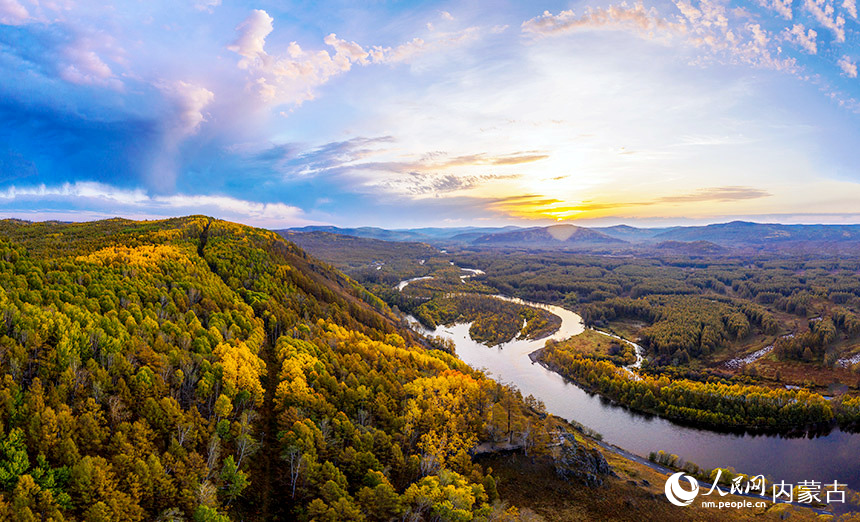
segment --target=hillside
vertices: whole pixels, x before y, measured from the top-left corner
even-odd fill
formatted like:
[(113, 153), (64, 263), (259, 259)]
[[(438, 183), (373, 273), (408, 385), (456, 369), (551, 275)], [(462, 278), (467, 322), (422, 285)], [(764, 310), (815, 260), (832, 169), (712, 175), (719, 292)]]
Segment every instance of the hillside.
[[(0, 333), (0, 426), (5, 437), (0, 449), (0, 520), (32, 520), (33, 516), (56, 520), (225, 520), (229, 519), (382, 520), (401, 515), (420, 518), (452, 508), (463, 516), (492, 511), (493, 481), (466, 453), (476, 442), (514, 437), (526, 422), (539, 434), (548, 429), (509, 388), (495, 384), (445, 352), (424, 349), (408, 330), (401, 330), (386, 306), (351, 280), (270, 232), (198, 216), (155, 222), (113, 220), (84, 224), (0, 222), (0, 305), (3, 321)], [(504, 429), (501, 418), (481, 414), (494, 408), (506, 412)]]
[[(612, 454), (609, 466), (597, 444), (563, 421), (544, 412), (542, 403), (489, 379), (446, 352), (432, 349), (399, 323), (387, 306), (352, 280), (271, 232), (199, 216), (148, 222), (117, 219), (81, 224), (0, 221), (0, 412), (0, 520), (174, 521), (283, 520), (541, 520), (530, 508), (553, 520), (556, 509), (594, 519), (625, 518), (632, 513), (660, 512), (673, 518), (656, 484), (629, 485), (644, 475), (659, 482), (661, 472)], [(537, 479), (552, 485), (541, 494), (520, 495), (516, 477), (534, 467)], [(707, 520), (705, 508), (677, 512), (677, 518)], [(591, 503), (591, 489), (600, 486), (606, 501)], [(557, 499), (552, 492), (562, 486), (573, 495)], [(517, 449), (514, 454), (491, 453), (495, 447)], [(485, 458), (472, 460), (478, 447)], [(480, 462), (491, 462), (497, 473)]]
[(427, 275), (432, 270), (448, 265), (447, 257), (440, 253), (438, 249), (425, 243), (411, 242), (394, 242), (362, 237), (343, 235), (320, 231), (314, 232), (306, 232), (282, 231), (281, 233), (287, 240), (292, 241), (316, 257), (327, 261), (353, 278), (360, 281), (366, 286), (371, 283), (392, 287), (405, 278)]
[(495, 247), (554, 248), (579, 248), (591, 246), (616, 245), (624, 244), (625, 241), (611, 237), (605, 234), (585, 228), (572, 225), (554, 225), (547, 227), (539, 227), (489, 234), (474, 239), (471, 244), (475, 246)]
[(691, 227), (676, 227), (652, 236), (655, 241), (707, 241), (724, 246), (741, 247), (745, 246), (794, 249), (806, 246), (813, 248), (826, 245), (856, 248), (860, 237), (860, 225), (795, 225), (767, 224), (738, 221), (733, 222)]

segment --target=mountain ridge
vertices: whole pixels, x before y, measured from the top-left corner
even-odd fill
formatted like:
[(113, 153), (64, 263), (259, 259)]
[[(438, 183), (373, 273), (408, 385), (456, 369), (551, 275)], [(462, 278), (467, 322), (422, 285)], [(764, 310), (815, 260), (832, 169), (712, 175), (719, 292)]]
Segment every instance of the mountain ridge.
[[(394, 241), (419, 241), (439, 247), (456, 246), (471, 248), (597, 249), (654, 248), (663, 243), (661, 249), (666, 250), (673, 244), (691, 251), (696, 250), (696, 245), (684, 245), (680, 243), (698, 243), (700, 250), (706, 242), (726, 250), (769, 248), (799, 250), (831, 247), (835, 248), (860, 249), (860, 224), (794, 224), (760, 223), (745, 221), (733, 221), (699, 226), (684, 226), (641, 228), (628, 225), (618, 225), (606, 227), (587, 227), (569, 224), (528, 227), (500, 227), (476, 228), (466, 231), (463, 227), (447, 229), (433, 229), (433, 235), (420, 233), (415, 229), (402, 229), (385, 233), (379, 229), (369, 232), (362, 228), (347, 229), (335, 227), (324, 227), (329, 233)], [(280, 230), (279, 233), (306, 231), (308, 227)], [(706, 248), (714, 253), (718, 249)]]

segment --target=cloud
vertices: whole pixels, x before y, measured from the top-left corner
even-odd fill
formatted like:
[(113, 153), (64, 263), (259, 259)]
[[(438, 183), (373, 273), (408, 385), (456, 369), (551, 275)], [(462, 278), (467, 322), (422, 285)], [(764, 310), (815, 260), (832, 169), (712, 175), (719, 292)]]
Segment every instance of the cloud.
[(527, 194), (525, 195), (520, 195), (494, 199), (489, 202), (489, 206), (493, 207), (506, 208), (528, 207), (553, 205), (563, 203), (563, 201), (555, 198), (550, 198), (542, 195), (534, 194)]
[(645, 204), (670, 203), (702, 202), (709, 201), (732, 201), (752, 199), (757, 199), (772, 196), (767, 191), (750, 187), (736, 186), (729, 186), (725, 187), (713, 187), (700, 189), (694, 192), (685, 194), (661, 197), (653, 201)]
[(16, 0), (0, 0), (0, 24), (5, 25), (20, 25), (26, 22), (30, 17), (28, 10)]
[(227, 48), (242, 57), (237, 64), (240, 69), (249, 71), (250, 77), (247, 87), (258, 95), (262, 101), (273, 104), (299, 105), (315, 98), (315, 89), (329, 81), (333, 77), (349, 71), (355, 65), (410, 63), (420, 55), (465, 43), (477, 37), (478, 29), (473, 27), (451, 33), (434, 33), (434, 39), (427, 41), (418, 37), (394, 47), (373, 46), (366, 48), (357, 43), (338, 38), (334, 32), (325, 37), (323, 42), (334, 50), (334, 55), (326, 50), (305, 50), (295, 41), (290, 43), (284, 55), (271, 55), (265, 50), (266, 38), (273, 30), (273, 18), (264, 10), (254, 10), (237, 28), (239, 38)]
[(369, 184), (375, 188), (384, 190), (388, 192), (418, 197), (432, 195), (437, 197), (459, 191), (466, 190), (490, 183), (519, 178), (518, 174), (504, 174), (464, 175), (411, 172), (404, 176), (385, 179)]
[(783, 39), (797, 45), (810, 54), (817, 54), (817, 44), (816, 42), (817, 32), (812, 29), (807, 30), (802, 24), (794, 24), (791, 30), (785, 29), (782, 34)]
[(529, 219), (565, 219), (591, 212), (626, 208), (709, 202), (728, 202), (763, 198), (772, 196), (769, 192), (751, 187), (735, 186), (701, 188), (695, 192), (660, 197), (649, 200), (628, 202), (610, 201), (603, 202), (587, 200), (572, 204), (560, 199), (535, 194), (487, 200), (486, 207), (491, 210), (508, 214), (513, 217)]
[(542, 15), (523, 22), (522, 33), (537, 37), (557, 36), (579, 30), (601, 28), (630, 30), (643, 37), (651, 39), (660, 37), (678, 40), (704, 52), (693, 63), (701, 63), (712, 60), (746, 64), (751, 66), (793, 72), (798, 70), (796, 59), (779, 57), (781, 50), (773, 45), (772, 35), (758, 23), (741, 22), (748, 17), (739, 15), (736, 11), (729, 12), (724, 4), (718, 0), (676, 0), (674, 3), (680, 14), (669, 18), (661, 16), (654, 8), (646, 9), (640, 2), (631, 7), (626, 4), (614, 5), (607, 8), (591, 8), (579, 17), (571, 10), (553, 14), (547, 11)]
[(857, 78), (858, 74), (857, 66), (847, 55), (843, 55), (837, 62), (844, 75), (850, 78)]
[(612, 5), (607, 8), (588, 8), (584, 15), (578, 16), (571, 10), (562, 11), (557, 14), (553, 14), (548, 11), (539, 16), (523, 22), (521, 28), (523, 33), (539, 37), (557, 35), (582, 29), (606, 27), (620, 27), (625, 26), (633, 28), (641, 33), (652, 36), (659, 32), (666, 32), (673, 33), (683, 30), (680, 26), (669, 22), (658, 15), (655, 9), (646, 9), (640, 2), (631, 7), (624, 4), (618, 6)]
[(82, 85), (98, 85), (110, 87), (117, 90), (121, 89), (123, 85), (108, 65), (89, 47), (85, 41), (80, 41), (74, 45), (67, 47), (64, 53), (66, 60), (66, 64), (59, 72), (61, 78), (71, 83)]
[(198, 0), (193, 3), (196, 10), (205, 11), (210, 13), (213, 12), (214, 8), (221, 5), (221, 0)]
[(357, 137), (349, 140), (329, 143), (305, 152), (297, 152), (301, 148), (296, 144), (282, 144), (273, 146), (252, 155), (255, 160), (267, 162), (279, 162), (283, 165), (292, 166), (301, 166), (304, 173), (319, 173), (332, 169), (345, 167), (369, 170), (381, 170), (404, 173), (412, 171), (433, 171), (448, 168), (468, 166), (495, 166), (516, 165), (534, 162), (546, 159), (549, 155), (540, 151), (524, 151), (495, 155), (484, 153), (472, 154), (449, 157), (448, 153), (441, 151), (425, 153), (416, 160), (383, 162), (363, 162), (359, 160), (390, 151), (386, 149), (378, 149), (378, 145), (391, 143), (395, 141), (390, 135), (371, 138)]
[(324, 50), (316, 51), (304, 51), (296, 41), (289, 44), (286, 55), (279, 57), (268, 54), (265, 48), (266, 38), (273, 30), (273, 19), (265, 10), (255, 10), (236, 28), (240, 36), (227, 48), (243, 57), (238, 61), (238, 68), (251, 72), (251, 78), (248, 85), (264, 102), (299, 105), (303, 102), (314, 98), (313, 89), (325, 83), (333, 76), (349, 70), (354, 62), (368, 64), (368, 53), (357, 44), (339, 39), (334, 33), (327, 36), (323, 41), (335, 49), (334, 57)]
[(112, 201), (124, 205), (140, 205), (149, 199), (142, 190), (125, 190), (94, 182), (74, 182), (51, 187), (44, 185), (21, 187), (11, 186), (0, 191), (0, 200), (16, 200), (28, 198), (40, 199), (49, 197), (99, 199)]
[(214, 93), (201, 86), (181, 81), (170, 82), (162, 81), (155, 85), (175, 104), (176, 110), (175, 120), (172, 125), (178, 137), (182, 137), (194, 134), (205, 120), (203, 109), (216, 99)]
[(491, 161), (493, 165), (515, 165), (543, 160), (550, 156), (547, 154), (515, 154), (495, 158)]
[(447, 158), (447, 153), (438, 151), (426, 154), (418, 161), (407, 163), (396, 163), (402, 171), (404, 167), (409, 170), (438, 170), (452, 167), (493, 165), (497, 166), (506, 165), (516, 165), (534, 162), (546, 159), (550, 155), (536, 151), (528, 151), (497, 155), (492, 155), (485, 153), (463, 155)]
[(337, 38), (336, 34), (332, 33), (324, 38), (324, 43), (335, 49), (335, 60), (340, 61), (340, 66), (342, 70), (349, 70), (352, 63), (359, 63), (366, 66), (369, 62), (369, 53), (363, 49), (360, 45), (354, 42), (350, 42)]
[(197, 133), (200, 126), (206, 119), (203, 111), (215, 98), (215, 94), (202, 86), (182, 81), (170, 81), (162, 80), (154, 84), (173, 105), (173, 112), (163, 122), (164, 127), (160, 147), (156, 150), (152, 163), (147, 170), (146, 181), (148, 187), (154, 190), (165, 192), (173, 190), (180, 171), (181, 160), (179, 146), (185, 139)]
[(821, 25), (829, 29), (834, 33), (836, 42), (845, 42), (845, 18), (841, 15), (836, 15), (833, 5), (827, 0), (803, 0), (803, 6), (815, 19)]
[(7, 207), (13, 202), (27, 203), (28, 208), (33, 201), (43, 200), (50, 201), (62, 201), (72, 206), (80, 204), (90, 210), (99, 209), (104, 212), (114, 208), (117, 216), (143, 212), (150, 214), (172, 216), (183, 213), (190, 214), (197, 213), (212, 214), (222, 217), (240, 218), (241, 221), (270, 225), (300, 224), (308, 222), (300, 208), (282, 203), (264, 203), (239, 199), (227, 196), (178, 194), (152, 196), (140, 189), (127, 190), (96, 182), (76, 182), (53, 186), (42, 185), (23, 187), (13, 186), (0, 190), (0, 203)]
[(730, 15), (725, 6), (717, 0), (700, 0), (696, 6), (685, 0), (677, 0), (675, 4), (681, 13), (683, 22), (687, 30), (686, 41), (705, 52), (698, 59), (699, 63), (712, 60), (746, 64), (750, 66), (797, 73), (799, 69), (795, 58), (781, 58), (781, 49), (774, 45), (774, 40), (770, 32), (757, 23), (742, 22), (730, 19)]
[(273, 31), (273, 19), (266, 11), (257, 9), (253, 11), (236, 29), (240, 34), (235, 42), (227, 47), (227, 48), (243, 57), (237, 65), (242, 69), (247, 69), (254, 65), (264, 62), (268, 56), (264, 50), (266, 37)]
[(385, 144), (393, 142), (394, 138), (390, 136), (371, 137), (358, 137), (344, 141), (332, 142), (302, 153), (294, 153), (297, 147), (292, 145), (281, 145), (257, 155), (257, 160), (267, 157), (272, 158), (275, 149), (281, 149), (286, 153), (275, 161), (278, 169), (287, 177), (320, 175), (354, 166), (356, 162), (367, 157), (380, 152), (379, 146)]
[(843, 9), (844, 9), (848, 12), (850, 16), (856, 20), (858, 17), (857, 11), (856, 0), (844, 0), (842, 4)]
[(756, 0), (758, 5), (771, 10), (779, 14), (785, 19), (790, 20), (793, 18), (792, 7), (792, 0)]
[[(341, 186), (348, 186), (359, 191), (384, 192), (411, 197), (423, 197), (429, 194), (435, 195), (473, 188), (485, 183), (520, 178), (520, 174), (510, 172), (511, 167), (541, 161), (550, 157), (543, 151), (520, 151), (502, 154), (477, 153), (452, 156), (443, 151), (434, 151), (418, 155), (409, 154), (405, 158), (399, 147), (390, 145), (396, 141), (390, 135), (372, 138), (360, 137), (349, 140), (329, 143), (304, 152), (298, 144), (280, 144), (252, 154), (248, 157), (264, 170), (280, 171), (285, 181), (301, 178), (327, 178), (328, 182), (337, 177)], [(373, 161), (382, 155), (385, 161)]]

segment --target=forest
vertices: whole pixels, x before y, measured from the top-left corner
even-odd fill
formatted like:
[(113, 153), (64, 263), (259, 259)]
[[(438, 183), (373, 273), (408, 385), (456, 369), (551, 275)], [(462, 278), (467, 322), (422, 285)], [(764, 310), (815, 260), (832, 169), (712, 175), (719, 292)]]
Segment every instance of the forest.
[(715, 380), (702, 382), (685, 379), (671, 379), (666, 376), (657, 378), (646, 375), (636, 379), (611, 362), (574, 352), (558, 344), (549, 344), (539, 355), (539, 360), (550, 368), (593, 391), (639, 411), (654, 413), (671, 419), (707, 426), (752, 429), (788, 429), (827, 425), (836, 419), (847, 425), (855, 425), (860, 419), (856, 399), (848, 398), (837, 401), (828, 401), (821, 395), (804, 390), (783, 390), (752, 385), (744, 385)]
[(515, 338), (538, 339), (549, 335), (559, 328), (561, 321), (559, 317), (546, 310), (505, 301), (489, 296), (478, 294), (469, 294), (455, 295), (443, 294), (426, 301), (422, 301), (416, 308), (403, 310), (411, 313), (427, 328), (434, 329), (441, 324), (448, 325), (464, 322), (471, 322), (470, 337), (479, 342), (492, 346), (510, 341)]
[[(706, 253), (668, 248), (631, 255), (611, 255), (537, 250), (450, 248), (447, 259), (439, 252), (436, 268), (428, 268), (406, 248), (394, 255), (399, 270), (390, 274), (391, 280), (430, 275), (434, 278), (415, 282), (402, 290), (362, 278), (360, 248), (345, 269), (357, 277), (396, 310), (409, 312), (431, 327), (441, 318), (483, 321), (480, 314), (439, 313), (455, 308), (436, 304), (446, 292), (497, 294), (559, 305), (578, 312), (586, 324), (637, 342), (645, 348), (645, 360), (638, 373), (650, 380), (668, 379), (678, 389), (661, 397), (653, 388), (653, 401), (648, 399), (643, 384), (624, 384), (627, 373), (619, 369), (626, 361), (621, 353), (583, 353), (571, 344), (549, 347), (542, 353), (546, 363), (589, 388), (635, 408), (694, 423), (728, 427), (763, 427), (791, 429), (794, 419), (802, 425), (836, 422), (856, 424), (853, 407), (860, 389), (860, 259), (830, 256), (825, 252), (786, 253), (758, 251)], [(790, 394), (800, 388), (810, 393), (807, 413), (799, 414), (736, 406), (738, 394), (752, 385), (754, 393), (797, 399)], [(723, 408), (707, 416), (695, 398), (702, 394), (725, 393)], [(484, 272), (460, 284), (446, 259), (456, 267), (478, 268)], [(485, 299), (487, 312), (502, 316), (501, 306)], [(815, 397), (836, 396), (824, 409)], [(473, 328), (473, 337), (486, 329)], [(613, 367), (594, 366), (601, 361)], [(638, 393), (622, 391), (632, 386)]]
[[(475, 281), (506, 295), (562, 305), (579, 312), (586, 324), (611, 330), (618, 329), (647, 348), (649, 369), (671, 373), (680, 370), (721, 374), (725, 378), (745, 381), (752, 379), (769, 386), (788, 384), (813, 387), (821, 392), (838, 383), (857, 389), (860, 357), (860, 259), (813, 254), (784, 255), (761, 253), (732, 256), (685, 256), (669, 253), (634, 257), (575, 254), (510, 252), (503, 256), (485, 252), (459, 251), (454, 257), (456, 262), (481, 268), (487, 273)], [(766, 347), (768, 353), (753, 361), (746, 357)]]
[(338, 520), (464, 520), (517, 519), (519, 511), (500, 502), (492, 472), (473, 462), (470, 452), (478, 443), (512, 443), (540, 455), (561, 425), (509, 386), (496, 383), (444, 351), (434, 349), (403, 327), (388, 305), (348, 277), (270, 232), (199, 216), (139, 223), (118, 219), (82, 224), (0, 221), (0, 519), (7, 520)]

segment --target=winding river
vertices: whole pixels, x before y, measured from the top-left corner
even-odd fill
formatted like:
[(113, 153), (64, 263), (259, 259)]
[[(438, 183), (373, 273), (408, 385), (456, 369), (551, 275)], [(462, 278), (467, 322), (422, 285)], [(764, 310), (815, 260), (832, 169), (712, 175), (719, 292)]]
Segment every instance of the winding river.
[(504, 299), (548, 310), (562, 318), (561, 327), (551, 337), (538, 340), (517, 339), (495, 347), (488, 347), (471, 339), (469, 335), (470, 322), (428, 330), (414, 322), (414, 326), (427, 334), (448, 337), (455, 342), (457, 355), (472, 367), (486, 370), (494, 379), (516, 385), (525, 396), (530, 394), (543, 401), (550, 413), (577, 422), (602, 434), (604, 441), (646, 458), (650, 451), (662, 450), (676, 454), (705, 468), (730, 467), (747, 474), (762, 474), (777, 482), (782, 480), (795, 485), (804, 480), (813, 480), (828, 484), (835, 480), (855, 490), (860, 490), (860, 435), (834, 429), (826, 435), (790, 438), (780, 436), (725, 433), (685, 426), (651, 415), (636, 413), (597, 395), (589, 393), (559, 375), (530, 360), (529, 354), (544, 346), (547, 339), (563, 339), (582, 332), (584, 328), (581, 318), (576, 314), (560, 307), (508, 298)]

